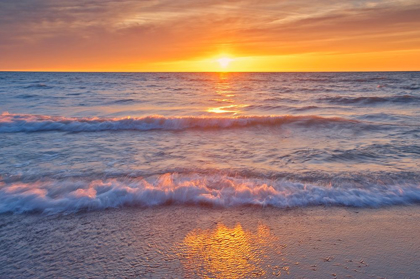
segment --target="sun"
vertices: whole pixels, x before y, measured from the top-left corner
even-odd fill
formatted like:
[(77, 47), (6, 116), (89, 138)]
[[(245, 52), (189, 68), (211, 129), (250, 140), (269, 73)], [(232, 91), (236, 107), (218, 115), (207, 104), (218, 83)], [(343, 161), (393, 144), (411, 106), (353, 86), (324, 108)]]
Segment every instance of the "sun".
[(217, 61), (219, 64), (221, 68), (226, 69), (233, 60), (232, 58), (227, 57), (223, 57), (218, 59), (217, 60)]

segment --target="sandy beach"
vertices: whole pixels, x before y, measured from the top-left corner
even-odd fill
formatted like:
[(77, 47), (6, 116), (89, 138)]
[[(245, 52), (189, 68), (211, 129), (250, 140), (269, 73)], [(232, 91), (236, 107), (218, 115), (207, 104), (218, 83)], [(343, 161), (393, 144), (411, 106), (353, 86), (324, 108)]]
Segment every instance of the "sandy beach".
[(1, 252), (0, 259), (1, 278), (128, 278), (343, 278), (416, 278), (420, 277), (419, 263), (420, 240), (418, 236), (419, 228), (420, 207), (414, 206), (371, 209), (314, 207), (310, 208), (284, 209), (249, 207), (227, 209), (183, 206), (165, 206), (150, 209), (135, 208), (115, 209), (102, 211), (50, 216), (34, 214), (20, 215), (0, 215)]

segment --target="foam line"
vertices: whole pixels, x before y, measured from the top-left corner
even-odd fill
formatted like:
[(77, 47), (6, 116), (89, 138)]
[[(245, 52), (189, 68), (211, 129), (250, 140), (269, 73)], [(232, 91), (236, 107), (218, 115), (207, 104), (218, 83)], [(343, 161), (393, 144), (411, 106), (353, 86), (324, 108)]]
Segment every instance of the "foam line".
[(391, 185), (367, 185), (363, 188), (313, 185), (294, 182), (248, 178), (237, 178), (221, 175), (204, 175), (196, 174), (182, 175), (174, 173), (168, 173), (159, 177), (130, 179), (126, 178), (88, 181), (84, 180), (58, 180), (40, 181), (29, 183), (0, 183), (0, 213), (13, 212), (11, 213), (40, 212), (46, 213), (75, 212), (82, 210), (99, 210), (129, 206), (150, 207), (154, 206), (185, 205), (227, 207), (240, 206), (269, 206), (281, 208), (314, 206), (318, 205), (360, 207), (377, 207), (393, 205), (412, 204), (420, 202), (420, 185), (407, 186)]
[(277, 126), (294, 123), (307, 126), (336, 124), (352, 124), (359, 123), (359, 121), (344, 118), (334, 117), (328, 118), (314, 115), (310, 116), (293, 116), (289, 115), (279, 116), (252, 116), (230, 117), (173, 117), (151, 116), (136, 118), (85, 118), (52, 116), (38, 115), (16, 114), (3, 113), (0, 117), (0, 133), (32, 132), (51, 131), (82, 132), (89, 132), (113, 130), (136, 130), (140, 131), (157, 130), (174, 130), (197, 129), (224, 129), (238, 127), (246, 127), (262, 125), (265, 126)]

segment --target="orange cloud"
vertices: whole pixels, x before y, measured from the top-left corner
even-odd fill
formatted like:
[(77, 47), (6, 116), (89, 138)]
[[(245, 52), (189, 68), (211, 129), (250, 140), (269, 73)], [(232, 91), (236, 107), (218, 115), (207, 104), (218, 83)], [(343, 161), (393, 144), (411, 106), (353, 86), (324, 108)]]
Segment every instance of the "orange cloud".
[(79, 1), (77, 5), (73, 1), (29, 0), (17, 1), (7, 0), (0, 2), (0, 70), (141, 71), (213, 71), (221, 69), (212, 60), (223, 52), (235, 57), (235, 62), (229, 66), (229, 70), (243, 71), (336, 70), (420, 70), (420, 4), (414, 0), (384, 1), (337, 1), (327, 0), (315, 1), (291, 0), (275, 1), (236, 0), (230, 1), (157, 0), (151, 1)]

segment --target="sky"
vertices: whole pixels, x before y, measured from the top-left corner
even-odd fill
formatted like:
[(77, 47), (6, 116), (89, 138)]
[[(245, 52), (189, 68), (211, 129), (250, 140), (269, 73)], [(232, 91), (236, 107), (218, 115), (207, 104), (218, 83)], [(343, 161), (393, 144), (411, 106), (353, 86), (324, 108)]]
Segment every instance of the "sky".
[(0, 70), (6, 71), (187, 71), (369, 71), (420, 70), (420, 0), (375, 0), (369, 1), (353, 0), (211, 0), (145, 0), (141, 1), (127, 0), (0, 0)]

